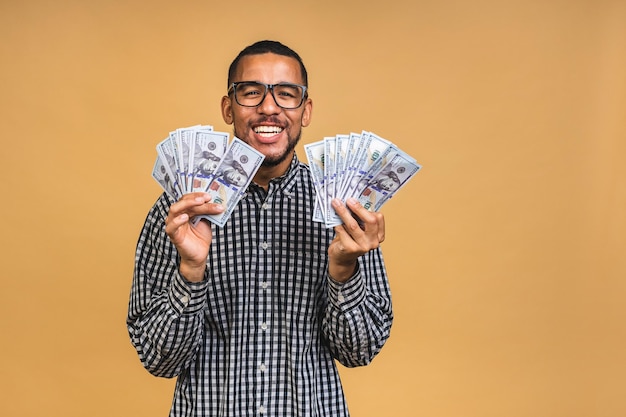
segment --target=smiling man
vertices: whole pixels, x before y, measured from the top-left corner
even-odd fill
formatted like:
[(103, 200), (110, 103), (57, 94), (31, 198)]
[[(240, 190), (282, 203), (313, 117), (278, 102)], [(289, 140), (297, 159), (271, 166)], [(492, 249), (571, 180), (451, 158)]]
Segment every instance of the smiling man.
[(331, 230), (312, 220), (316, 196), (309, 168), (299, 160), (294, 150), (303, 130), (311, 121), (313, 102), (309, 96), (307, 70), (298, 54), (278, 41), (260, 41), (243, 49), (231, 64), (228, 75), (227, 95), (221, 99), (223, 120), (233, 125), (235, 135), (265, 155), (264, 163), (225, 226), (221, 228), (204, 221), (194, 222), (194, 216), (220, 213), (224, 208), (211, 202), (207, 193), (188, 193), (176, 202), (163, 193), (148, 214), (137, 245), (135, 266), (127, 323), (130, 336), (144, 366), (156, 376), (178, 377), (170, 416), (302, 416), (349, 416), (335, 362), (351, 367), (369, 364), (388, 338), (392, 322), (391, 298), (380, 246), (385, 237), (383, 214), (369, 212), (354, 200), (332, 203), (344, 223)]

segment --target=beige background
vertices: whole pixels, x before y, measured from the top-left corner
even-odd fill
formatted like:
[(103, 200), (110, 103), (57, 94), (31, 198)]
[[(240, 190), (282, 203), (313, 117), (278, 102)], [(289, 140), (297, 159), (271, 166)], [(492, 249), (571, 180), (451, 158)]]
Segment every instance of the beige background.
[(407, 416), (448, 417), (614, 417), (626, 415), (626, 220), (626, 2), (605, 0), (497, 0), (311, 1), (13, 1), (0, 2), (1, 68), (0, 118), (3, 140), (0, 155), (2, 232), (0, 298), (0, 416), (165, 416), (169, 407), (174, 381), (154, 378), (142, 369), (126, 335), (125, 318), (135, 244), (144, 217), (160, 190), (150, 176), (157, 143), (172, 129), (202, 122), (230, 132), (219, 117), (219, 99), (225, 91), (226, 67), (242, 47), (261, 38), (280, 39), (300, 52), (309, 68), (314, 117), (302, 140), (311, 143), (325, 136), (367, 129), (393, 141), (419, 160), (425, 167), (384, 209), (389, 234), (384, 246), (394, 296), (396, 319), (388, 345), (370, 367), (341, 370), (354, 417)]

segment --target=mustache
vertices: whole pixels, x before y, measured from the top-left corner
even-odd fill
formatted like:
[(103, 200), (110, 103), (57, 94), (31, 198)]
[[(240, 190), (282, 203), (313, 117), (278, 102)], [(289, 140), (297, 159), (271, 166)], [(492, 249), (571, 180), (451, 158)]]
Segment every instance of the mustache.
[(285, 124), (276, 116), (263, 116), (249, 122), (250, 125), (255, 124), (260, 124), (267, 123), (277, 125), (282, 127)]

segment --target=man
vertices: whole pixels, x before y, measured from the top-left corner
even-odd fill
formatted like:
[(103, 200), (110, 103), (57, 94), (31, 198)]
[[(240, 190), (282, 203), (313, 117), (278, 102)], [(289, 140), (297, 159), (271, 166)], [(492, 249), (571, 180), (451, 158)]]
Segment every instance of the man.
[(353, 200), (332, 203), (344, 224), (331, 229), (312, 221), (315, 193), (309, 168), (298, 160), (294, 150), (304, 128), (310, 124), (313, 103), (307, 92), (307, 72), (299, 56), (293, 50), (275, 41), (260, 41), (244, 49), (231, 64), (228, 77), (228, 94), (221, 99), (222, 118), (234, 127), (234, 135), (265, 154), (265, 160), (228, 222), (221, 228), (204, 221), (192, 222), (194, 216), (220, 213), (224, 208), (209, 201), (205, 193), (191, 193), (174, 202), (164, 193), (150, 210), (138, 242), (127, 324), (132, 342), (144, 366), (156, 376), (178, 377), (170, 416), (349, 416), (334, 360), (348, 367), (367, 365), (380, 350), (388, 337), (392, 321), (391, 301), (386, 273), (379, 247), (385, 236), (383, 214), (369, 212)]

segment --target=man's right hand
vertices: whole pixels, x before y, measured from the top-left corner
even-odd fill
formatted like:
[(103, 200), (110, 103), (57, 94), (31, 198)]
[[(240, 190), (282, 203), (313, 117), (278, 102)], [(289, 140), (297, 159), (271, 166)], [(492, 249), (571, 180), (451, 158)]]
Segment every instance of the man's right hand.
[(198, 192), (186, 194), (178, 201), (171, 205), (168, 215), (165, 221), (167, 235), (176, 247), (181, 259), (180, 272), (188, 281), (198, 282), (203, 280), (206, 267), (206, 262), (212, 238), (211, 224), (204, 219), (193, 225), (190, 220), (199, 215), (219, 214), (225, 209), (222, 205), (209, 202), (211, 198), (207, 193)]

